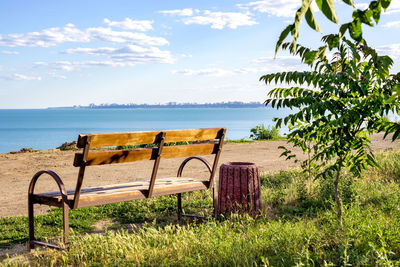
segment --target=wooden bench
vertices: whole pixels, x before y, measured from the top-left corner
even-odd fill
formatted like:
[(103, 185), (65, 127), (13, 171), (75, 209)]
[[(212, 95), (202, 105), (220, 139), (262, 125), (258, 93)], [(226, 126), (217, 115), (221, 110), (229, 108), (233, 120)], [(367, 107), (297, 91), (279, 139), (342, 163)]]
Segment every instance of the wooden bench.
[[(174, 130), (142, 132), (112, 133), (86, 134), (79, 135), (77, 147), (83, 149), (75, 154), (73, 165), (79, 168), (75, 190), (66, 190), (61, 178), (54, 172), (49, 170), (40, 171), (35, 174), (30, 182), (28, 194), (29, 242), (29, 248), (33, 249), (36, 245), (59, 249), (60, 246), (36, 240), (34, 234), (34, 204), (42, 204), (63, 208), (63, 241), (66, 248), (68, 248), (68, 237), (69, 229), (68, 214), (70, 209), (74, 209), (105, 204), (148, 198), (158, 196), (176, 194), (178, 219), (182, 216), (182, 208), (181, 193), (212, 188), (216, 188), (214, 178), (226, 131), (226, 128), (208, 128), (206, 129)], [(86, 168), (90, 166), (131, 162), (153, 160), (154, 163), (150, 180), (88, 188), (82, 188)], [(183, 169), (188, 162), (194, 159), (202, 161), (210, 173), (209, 180), (200, 180), (195, 177), (181, 177)], [(156, 178), (159, 165), (161, 159), (175, 158), (187, 157), (180, 166), (175, 177), (164, 177)], [(58, 185), (59, 191), (55, 192), (34, 194), (35, 183), (42, 174), (50, 175)], [(108, 148), (127, 145), (141, 145), (142, 148), (135, 148), (127, 150), (113, 150)], [(200, 155), (210, 155), (215, 154), (212, 166)], [(216, 214), (217, 200), (217, 191), (213, 189), (214, 215)], [(183, 141), (187, 141), (187, 145), (178, 145)]]

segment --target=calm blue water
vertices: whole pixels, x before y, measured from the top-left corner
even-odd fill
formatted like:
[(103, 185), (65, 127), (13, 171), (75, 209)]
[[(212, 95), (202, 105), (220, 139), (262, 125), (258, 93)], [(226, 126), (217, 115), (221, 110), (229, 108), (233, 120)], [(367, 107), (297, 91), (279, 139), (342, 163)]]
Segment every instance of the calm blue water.
[(112, 132), (158, 130), (167, 129), (183, 129), (217, 127), (227, 127), (227, 138), (232, 139), (248, 138), (250, 134), (250, 129), (259, 124), (272, 125), (272, 118), (289, 114), (289, 110), (279, 110), (268, 108), (206, 108), (180, 109), (172, 108), (170, 109), (75, 109), (53, 110), (49, 109), (37, 110), (0, 110), (0, 153), (19, 150), (24, 147), (38, 149), (49, 149), (57, 147), (66, 141), (72, 141), (77, 139), (78, 134), (83, 133)]

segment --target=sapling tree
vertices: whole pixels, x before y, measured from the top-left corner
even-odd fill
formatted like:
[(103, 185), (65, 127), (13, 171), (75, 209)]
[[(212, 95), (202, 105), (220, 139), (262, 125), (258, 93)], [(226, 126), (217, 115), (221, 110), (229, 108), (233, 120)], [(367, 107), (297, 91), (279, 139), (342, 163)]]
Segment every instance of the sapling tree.
[[(285, 27), (285, 28), (281, 33), (277, 42), (275, 50), (275, 54), (278, 52), (285, 40), (290, 34), (292, 38), (291, 47), (290, 46), (291, 52), (295, 52), (297, 48), (297, 40), (299, 35), (300, 23), (304, 17), (309, 27), (320, 33), (321, 31), (320, 27), (315, 19), (312, 7), (312, 3), (315, 2), (318, 8), (324, 15), (328, 19), (332, 22), (338, 24), (339, 22), (336, 13), (334, 5), (335, 0), (301, 0), (302, 4), (295, 14), (294, 22)], [(362, 25), (374, 26), (374, 22), (378, 24), (382, 10), (386, 10), (389, 6), (392, 0), (372, 0), (365, 10), (358, 9), (353, 12), (352, 17), (352, 21), (341, 25), (340, 30), (340, 34), (342, 35), (346, 32), (348, 32), (351, 38), (358, 43), (363, 41), (362, 29)], [(350, 7), (354, 7), (353, 0), (341, 0)]]
[[(296, 109), (295, 113), (283, 118), (276, 119), (277, 129), (283, 124), (288, 125), (290, 131), (287, 140), (310, 156), (301, 164), (308, 173), (313, 165), (316, 170), (321, 170), (318, 175), (323, 177), (334, 176), (334, 191), (337, 208), (339, 228), (341, 228), (343, 208), (339, 192), (339, 180), (344, 168), (349, 169), (354, 175), (359, 176), (362, 170), (369, 166), (377, 167), (370, 145), (369, 134), (380, 131), (388, 133), (394, 132), (393, 139), (400, 137), (400, 124), (388, 122), (382, 118), (390, 112), (398, 114), (400, 94), (400, 75), (389, 75), (389, 69), (393, 63), (390, 57), (378, 55), (375, 50), (368, 46), (362, 35), (362, 25), (373, 26), (379, 22), (381, 12), (389, 7), (391, 0), (375, 0), (370, 2), (367, 8), (363, 10), (357, 9), (353, 11), (352, 21), (341, 25), (338, 34), (325, 35), (322, 39), (324, 45), (318, 49), (312, 50), (297, 44), (301, 20), (305, 18), (308, 26), (318, 32), (322, 32), (314, 17), (312, 7), (313, 0), (302, 0), (302, 5), (297, 11), (293, 22), (282, 31), (276, 44), (275, 55), (280, 48), (287, 49), (294, 55), (299, 55), (304, 63), (311, 67), (311, 71), (303, 72), (287, 72), (264, 75), (260, 79), (267, 84), (285, 83), (292, 87), (286, 88), (276, 88), (269, 92), (266, 102), (274, 107)], [(320, 10), (331, 22), (338, 23), (333, 0), (314, 0)], [(287, 148), (282, 154), (288, 158), (295, 157)], [(353, 0), (341, 0), (347, 5), (354, 7)], [(330, 59), (325, 55), (327, 51), (334, 52), (334, 57)], [(290, 33), (292, 39), (291, 43), (283, 43)]]
[[(299, 55), (304, 63), (311, 67), (311, 71), (299, 72), (283, 72), (264, 75), (260, 79), (267, 84), (276, 83), (287, 83), (288, 88), (276, 88), (270, 91), (266, 103), (276, 108), (288, 108), (293, 109), (294, 113), (282, 118), (275, 119), (277, 129), (283, 124), (288, 126), (290, 130), (286, 139), (296, 147), (300, 147), (305, 152), (311, 152), (311, 156), (303, 162), (303, 166), (314, 164), (319, 171), (318, 176), (325, 178), (329, 176), (334, 178), (334, 192), (337, 210), (339, 229), (342, 225), (342, 201), (339, 194), (339, 181), (345, 167), (358, 177), (362, 170), (369, 166), (378, 167), (371, 149), (369, 134), (379, 130), (383, 116), (398, 108), (398, 103), (391, 101), (398, 76), (389, 76), (389, 70), (393, 62), (389, 56), (379, 56), (376, 51), (368, 46), (365, 41), (361, 44), (356, 44), (339, 34), (331, 34), (321, 38), (325, 45), (316, 50), (312, 50), (299, 45), (294, 53), (293, 44), (283, 44), (282, 48), (291, 50), (293, 54)], [(285, 149), (283, 156), (294, 157), (290, 150)], [(330, 50), (333, 54), (332, 59), (324, 54)]]

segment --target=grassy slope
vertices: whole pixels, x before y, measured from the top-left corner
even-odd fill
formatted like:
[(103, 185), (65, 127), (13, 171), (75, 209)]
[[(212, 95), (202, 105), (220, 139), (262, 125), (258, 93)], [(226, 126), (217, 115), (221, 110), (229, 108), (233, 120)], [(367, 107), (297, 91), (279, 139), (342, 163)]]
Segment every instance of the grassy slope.
[[(381, 265), (400, 264), (400, 235), (398, 231), (400, 224), (400, 152), (387, 152), (377, 156), (383, 170), (370, 170), (365, 172), (362, 180), (354, 180), (347, 176), (343, 177), (341, 193), (345, 204), (344, 225), (342, 234), (337, 232), (335, 211), (331, 182), (309, 181), (307, 177), (296, 171), (284, 172), (262, 176), (262, 186), (263, 209), (261, 217), (255, 219), (238, 215), (216, 221), (212, 220), (200, 223), (189, 220), (181, 224), (176, 224), (175, 213), (176, 198), (166, 197), (103, 206), (71, 211), (71, 225), (76, 232), (72, 237), (72, 246), (70, 251), (44, 251), (12, 258), (5, 259), (2, 264), (20, 264), (28, 262), (43, 265), (54, 263), (58, 265), (236, 265), (265, 264), (275, 266), (289, 266), (297, 264), (325, 265)], [(17, 243), (26, 242), (27, 230), (27, 219), (22, 217), (0, 219), (0, 241), (3, 247)], [(38, 216), (39, 236), (58, 235), (59, 228), (52, 227), (55, 221), (61, 226), (60, 212), (56, 210), (47, 215)], [(211, 206), (210, 192), (196, 192), (184, 195), (187, 212), (194, 212), (200, 207)], [(120, 226), (114, 226), (103, 235), (81, 233), (89, 230), (95, 221), (108, 218), (120, 222)], [(125, 224), (146, 222), (137, 232), (133, 233), (123, 229)], [(206, 213), (211, 211), (203, 208)]]

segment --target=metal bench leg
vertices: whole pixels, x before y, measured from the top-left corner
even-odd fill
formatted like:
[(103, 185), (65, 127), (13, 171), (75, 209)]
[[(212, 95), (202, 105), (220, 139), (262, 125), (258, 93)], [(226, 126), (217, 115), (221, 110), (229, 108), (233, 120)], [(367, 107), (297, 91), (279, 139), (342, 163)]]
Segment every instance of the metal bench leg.
[(213, 206), (214, 210), (213, 212), (214, 218), (217, 218), (218, 212), (218, 197), (217, 190), (215, 186), (213, 186)]
[(177, 211), (178, 221), (182, 220), (181, 219), (182, 213), (182, 195), (183, 194), (179, 193), (177, 195)]
[(34, 248), (34, 239), (35, 241), (34, 232), (34, 214), (33, 205), (33, 201), (31, 196), (28, 196), (28, 215), (29, 233), (29, 250), (35, 249)]
[[(28, 197), (28, 213), (29, 235), (29, 249), (30, 251), (34, 249), (35, 245), (40, 246), (42, 246), (55, 249), (62, 249), (62, 247), (52, 244), (35, 240), (34, 229), (34, 204), (32, 198), (33, 197)], [(69, 232), (69, 208), (68, 204), (64, 203), (63, 204), (63, 240), (65, 247), (65, 249), (69, 250), (69, 242), (68, 238)]]
[(68, 238), (69, 232), (69, 208), (67, 204), (65, 203), (63, 203), (63, 241), (66, 249), (69, 249), (69, 242)]

